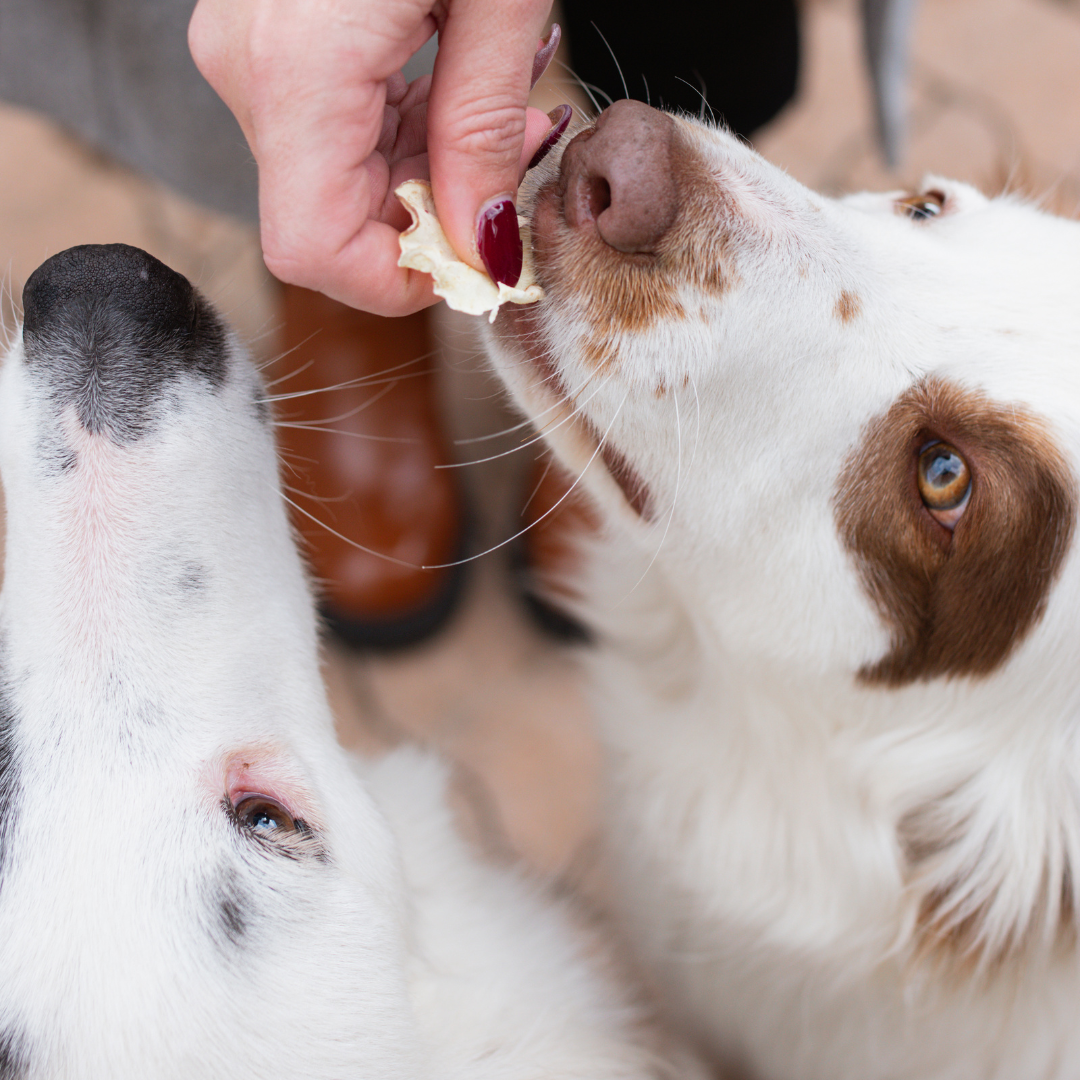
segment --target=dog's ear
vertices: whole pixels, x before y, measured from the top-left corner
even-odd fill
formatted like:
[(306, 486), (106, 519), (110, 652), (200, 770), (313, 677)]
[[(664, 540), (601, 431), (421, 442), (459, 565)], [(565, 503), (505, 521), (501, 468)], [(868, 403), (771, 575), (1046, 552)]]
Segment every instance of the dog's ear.
[[(997, 669), (1038, 620), (1072, 537), (1077, 504), (1077, 484), (1046, 423), (1021, 406), (995, 404), (982, 394), (930, 377), (910, 389), (882, 416), (870, 422), (844, 467), (835, 499), (836, 520), (844, 545), (854, 558), (867, 591), (894, 634), (889, 654), (859, 673), (865, 682), (892, 685), (941, 676), (982, 676)], [(920, 495), (917, 476), (920, 453), (938, 441), (956, 448), (970, 470), (970, 499), (952, 530), (936, 520)]]

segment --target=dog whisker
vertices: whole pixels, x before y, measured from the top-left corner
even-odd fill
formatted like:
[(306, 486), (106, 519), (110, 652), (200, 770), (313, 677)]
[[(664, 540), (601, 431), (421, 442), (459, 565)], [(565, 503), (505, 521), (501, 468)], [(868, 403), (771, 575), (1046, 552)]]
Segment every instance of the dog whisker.
[(428, 570), (446, 569), (465, 564), (485, 556), (511, 543), (527, 532), (553, 513), (571, 494), (577, 487), (586, 472), (601, 451), (628, 397), (628, 392), (623, 398), (613, 417), (589, 459), (568, 489), (550, 508), (528, 525), (511, 536), (479, 553), (466, 558), (447, 563), (427, 565), (421, 568)]
[(326, 523), (300, 506), (283, 492), (281, 492), (281, 498), (299, 513), (329, 533), (355, 549), (388, 562), (410, 569), (437, 569), (441, 567), (425, 568), (375, 550), (360, 544), (336, 530)]
[(707, 100), (705, 82), (695, 70), (694, 74), (696, 74), (701, 82), (701, 86), (696, 86), (682, 77), (676, 76), (676, 80), (683, 83), (700, 96), (701, 100), (701, 105), (698, 116), (698, 120), (703, 123), (705, 122), (705, 112), (707, 108), (712, 123), (716, 123), (716, 115), (711, 105)]
[[(313, 339), (321, 331), (317, 329), (295, 345), (258, 366), (260, 373), (297, 351)], [(310, 367), (313, 361), (309, 362), (299, 369), (265, 384), (268, 388), (291, 378)]]
[[(309, 360), (298, 368), (270, 382), (264, 384), (267, 389), (282, 382), (287, 381), (301, 374), (313, 366), (314, 360)], [(278, 362), (283, 357), (279, 356), (267, 361), (259, 368), (260, 372)], [(274, 400), (265, 398), (262, 400)]]
[(533, 488), (523, 503), (519, 512), (519, 516), (523, 517), (537, 494), (550, 473), (554, 463), (554, 459), (549, 452), (545, 467)]
[(603, 110), (597, 99), (597, 93), (607, 100), (608, 104), (612, 104), (612, 99), (598, 87), (585, 81), (572, 70), (568, 65), (561, 61), (556, 61), (589, 98), (594, 111), (594, 117), (582, 117), (590, 121)]
[(336, 503), (341, 503), (346, 501), (352, 497), (352, 492), (347, 492), (338, 496), (318, 496), (314, 494), (286, 484), (282, 484), (283, 489), (296, 495), (321, 504)]
[(353, 417), (363, 412), (391, 392), (399, 381), (395, 379), (387, 382), (379, 392), (373, 395), (364, 402), (345, 412), (328, 418), (314, 419), (307, 421), (292, 421), (292, 426), (330, 425)]
[(298, 429), (356, 438), (372, 442), (399, 444), (404, 444), (408, 445), (418, 443), (420, 439), (405, 437), (381, 436), (371, 434), (324, 427), (312, 423), (276, 421), (274, 427)]
[(603, 32), (600, 30), (595, 21), (590, 20), (592, 27), (600, 37), (608, 51), (614, 63), (621, 82), (625, 98), (630, 98), (626, 80), (615, 53)]
[[(352, 388), (384, 385), (387, 381), (396, 383), (399, 379), (421, 377), (430, 373), (430, 369), (398, 375), (393, 374), (403, 370), (435, 355), (434, 350), (402, 363), (372, 374), (330, 385), (307, 390), (267, 396), (261, 400), (266, 403), (272, 403), (300, 398), (317, 394)], [(290, 378), (311, 365), (309, 364), (285, 378)]]
[(546, 428), (543, 433), (539, 433), (513, 447), (499, 453), (482, 458), (463, 462), (455, 462), (435, 465), (435, 469), (450, 469), (482, 464), (502, 458), (518, 452), (536, 443), (544, 441), (548, 433), (557, 430), (574, 419), (581, 414), (584, 406), (604, 388), (613, 376), (609, 376), (584, 402), (575, 405), (571, 412), (556, 423)]

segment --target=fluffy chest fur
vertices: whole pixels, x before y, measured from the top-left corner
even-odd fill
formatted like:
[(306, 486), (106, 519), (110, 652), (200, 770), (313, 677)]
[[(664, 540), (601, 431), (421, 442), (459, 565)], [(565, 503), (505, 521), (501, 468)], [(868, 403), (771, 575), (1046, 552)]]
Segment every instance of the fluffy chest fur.
[[(601, 512), (605, 527), (582, 556), (581, 613), (597, 628), (598, 648), (586, 658), (608, 761), (606, 834), (613, 908), (679, 1017), (723, 1060), (764, 1078), (1066, 1078), (1080, 1073), (1075, 1001), (1080, 1000), (1073, 876), (1079, 864), (1076, 643), (1080, 572), (1074, 549), (1080, 420), (1080, 319), (1073, 298), (1080, 283), (1080, 227), (1007, 199), (991, 201), (963, 186), (931, 179), (923, 191), (831, 201), (806, 190), (723, 133), (622, 102), (577, 138), (534, 184), (532, 214), (543, 305), (502, 319), (488, 339), (498, 370)], [(645, 172), (655, 189), (644, 212), (633, 192)]]

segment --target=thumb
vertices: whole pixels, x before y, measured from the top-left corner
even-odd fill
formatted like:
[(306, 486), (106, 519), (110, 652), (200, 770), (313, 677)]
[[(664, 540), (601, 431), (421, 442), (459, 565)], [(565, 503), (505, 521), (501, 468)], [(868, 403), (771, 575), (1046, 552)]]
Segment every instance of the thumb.
[(478, 268), (483, 264), (493, 278), (515, 284), (521, 267), (521, 248), (513, 199), (517, 191), (527, 130), (526, 104), (530, 88), (533, 60), (548, 13), (549, 0), (451, 0), (442, 26), (428, 105), (428, 151), (434, 198), (443, 229), (460, 258)]

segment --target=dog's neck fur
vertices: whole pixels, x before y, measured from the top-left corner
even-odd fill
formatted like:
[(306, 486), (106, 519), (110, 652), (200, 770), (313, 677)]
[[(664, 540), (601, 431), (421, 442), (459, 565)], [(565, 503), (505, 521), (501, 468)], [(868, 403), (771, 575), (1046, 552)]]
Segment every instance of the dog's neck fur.
[[(714, 628), (692, 617), (660, 552), (646, 576), (641, 573), (653, 557), (628, 536), (608, 536), (592, 549), (585, 605), (603, 646), (587, 655), (595, 709), (607, 751), (608, 839), (614, 858), (612, 904), (655, 965), (662, 991), (678, 1000), (698, 966), (708, 993), (719, 1001), (712, 958), (679, 928), (690, 910), (726, 926), (720, 982), (737, 998), (740, 979), (767, 979), (780, 1025), (786, 1000), (808, 978), (834, 995), (847, 1021), (830, 1034), (842, 1039), (848, 1023), (868, 1023), (866, 989), (888, 968), (899, 972), (915, 1016), (932, 1012), (943, 982), (969, 998), (969, 1016), (998, 1024), (1004, 987), (1034, 982), (1046, 1008), (1075, 947), (1074, 872), (1080, 865), (1080, 801), (1077, 796), (1076, 687), (1052, 678), (1035, 687), (1020, 675), (914, 684), (900, 690), (863, 686), (846, 673), (802, 673), (783, 663), (748, 659), (719, 646)], [(738, 1024), (725, 1036), (703, 1020), (702, 1037), (729, 1050), (744, 1040)], [(777, 954), (801, 957), (786, 988), (771, 970)], [(887, 989), (873, 1004), (883, 1015), (900, 1006)]]

